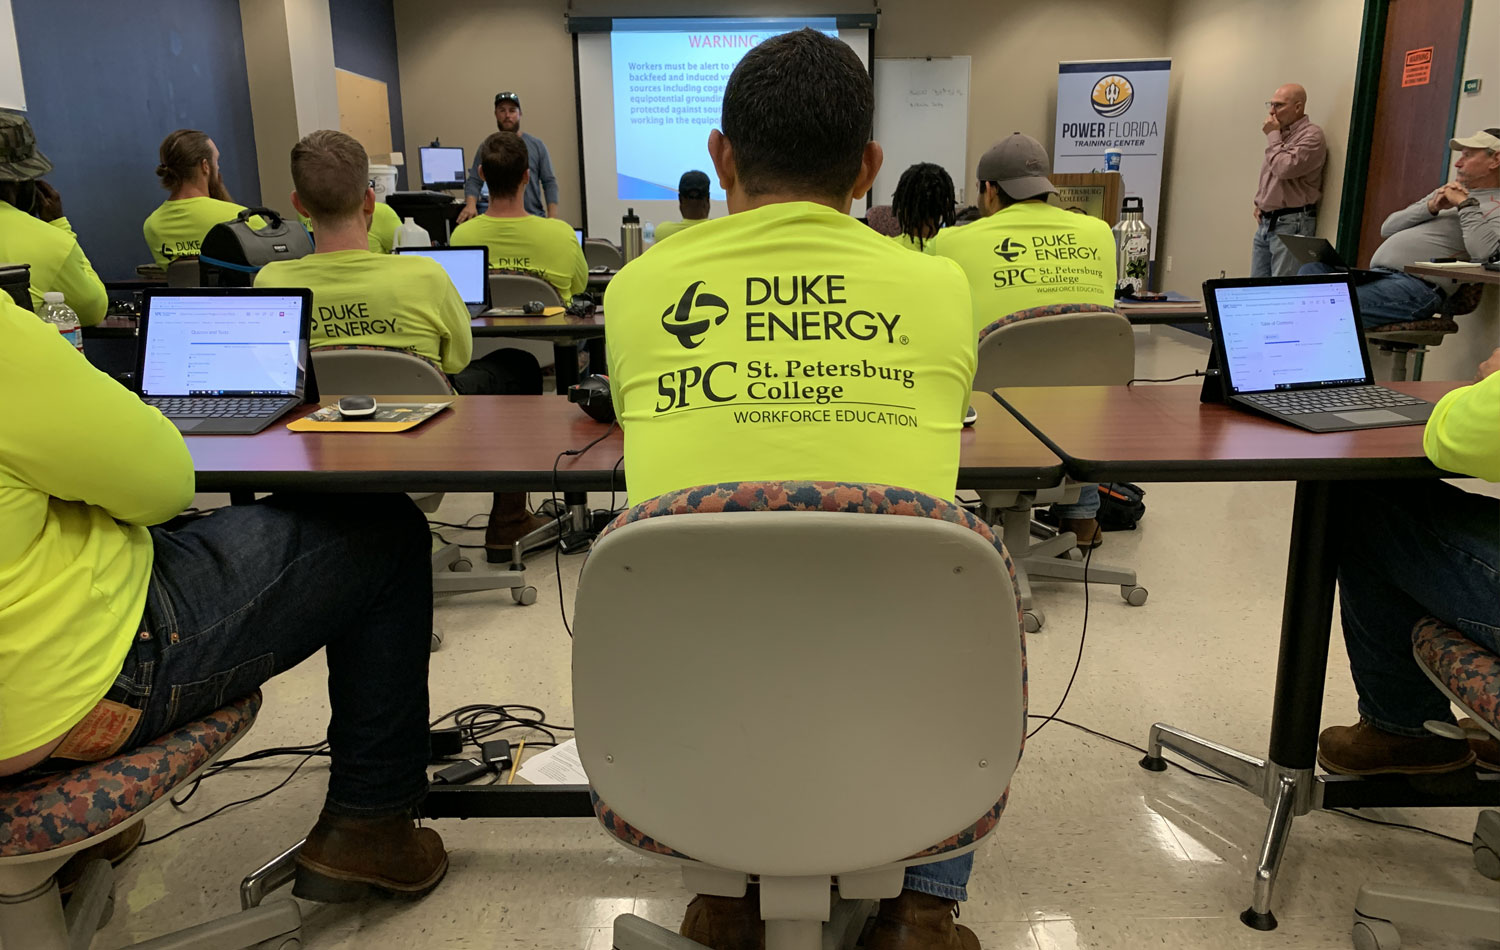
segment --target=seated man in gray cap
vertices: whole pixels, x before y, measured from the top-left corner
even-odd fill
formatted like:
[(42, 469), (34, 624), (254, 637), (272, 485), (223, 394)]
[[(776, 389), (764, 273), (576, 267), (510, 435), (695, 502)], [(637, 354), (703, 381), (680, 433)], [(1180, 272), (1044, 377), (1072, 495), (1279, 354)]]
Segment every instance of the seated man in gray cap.
[[(976, 339), (986, 326), (1016, 311), (1052, 304), (1093, 304), (1112, 308), (1116, 283), (1115, 242), (1106, 222), (1050, 204), (1047, 197), (1057, 191), (1049, 180), (1050, 158), (1042, 144), (1017, 132), (985, 152), (978, 165), (978, 207), (984, 218), (962, 228), (944, 228), (928, 243), (934, 254), (958, 261), (970, 281)], [(1075, 532), (1079, 548), (1090, 549), (1103, 542), (1096, 518), (1099, 504), (1097, 485), (1085, 485), (1077, 502), (1052, 507), (1064, 530)]]
[[(1363, 324), (1367, 329), (1431, 317), (1440, 311), (1447, 294), (1434, 284), (1404, 272), (1406, 266), (1444, 257), (1486, 261), (1500, 251), (1500, 128), (1487, 128), (1468, 137), (1449, 140), (1451, 149), (1460, 153), (1454, 164), (1456, 179), (1388, 217), (1381, 226), (1382, 243), (1371, 256), (1371, 269), (1387, 273), (1381, 278), (1357, 284), (1356, 289)], [(1300, 274), (1326, 274), (1334, 271), (1327, 264), (1309, 263), (1300, 268)]]
[(108, 304), (106, 290), (80, 246), (63, 211), (58, 192), (40, 178), (54, 168), (37, 147), (34, 133), (27, 119), (13, 112), (0, 111), (0, 262), (28, 264), (33, 309), (40, 307), (44, 292), (61, 292), (83, 326), (97, 325), (105, 315)]
[(682, 175), (679, 182), (679, 204), (682, 220), (675, 222), (663, 222), (657, 225), (655, 231), (655, 240), (659, 242), (672, 235), (709, 219), (710, 207), (710, 180), (705, 172), (697, 170), (691, 170)]

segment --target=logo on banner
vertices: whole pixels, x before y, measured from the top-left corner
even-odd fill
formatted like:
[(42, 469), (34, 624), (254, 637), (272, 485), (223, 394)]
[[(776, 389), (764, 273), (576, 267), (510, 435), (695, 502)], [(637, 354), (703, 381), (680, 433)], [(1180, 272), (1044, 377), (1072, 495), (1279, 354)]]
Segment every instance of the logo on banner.
[(1099, 79), (1094, 85), (1090, 101), (1095, 112), (1106, 118), (1118, 117), (1128, 111), (1133, 102), (1134, 91), (1130, 80), (1120, 74), (1110, 74)]
[(708, 292), (697, 293), (704, 281), (694, 281), (684, 292), (678, 302), (665, 309), (662, 318), (663, 328), (675, 337), (685, 349), (694, 349), (702, 343), (701, 337), (707, 333), (711, 325), (721, 325), (728, 316), (728, 304), (722, 297)]

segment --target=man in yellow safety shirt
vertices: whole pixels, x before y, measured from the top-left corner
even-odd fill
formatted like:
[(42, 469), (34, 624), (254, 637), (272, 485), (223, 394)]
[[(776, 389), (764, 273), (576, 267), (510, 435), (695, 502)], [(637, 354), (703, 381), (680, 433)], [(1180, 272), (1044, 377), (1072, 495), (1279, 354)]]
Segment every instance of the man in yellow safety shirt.
[[(143, 221), (143, 235), (156, 263), (163, 267), (179, 257), (197, 257), (204, 237), (215, 225), (234, 220), (245, 207), (233, 201), (221, 177), (218, 147), (206, 133), (191, 129), (179, 129), (168, 135), (160, 145), (156, 175), (170, 196)], [(261, 218), (252, 216), (248, 223), (257, 228), (264, 226)]]

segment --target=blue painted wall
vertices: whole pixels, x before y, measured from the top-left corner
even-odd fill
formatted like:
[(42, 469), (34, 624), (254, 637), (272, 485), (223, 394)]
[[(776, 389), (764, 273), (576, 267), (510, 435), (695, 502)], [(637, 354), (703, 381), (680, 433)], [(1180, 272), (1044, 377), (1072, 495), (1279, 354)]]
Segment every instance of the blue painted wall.
[[(329, 0), (335, 67), (385, 82), (387, 86), (393, 150), (401, 151), (404, 147), (404, 128), (401, 103), (393, 0)], [(398, 188), (406, 188), (406, 168), (402, 165), (398, 170)]]
[(240, 12), (237, 0), (11, 0), (30, 119), (41, 147), (56, 167), (47, 179), (60, 190), (65, 210), (96, 270), (106, 279), (133, 277), (135, 265), (151, 260), (140, 229), (143, 219), (166, 197), (154, 173), (161, 140), (177, 127), (205, 129), (219, 146), (225, 184), (238, 202), (258, 205), (260, 196)]

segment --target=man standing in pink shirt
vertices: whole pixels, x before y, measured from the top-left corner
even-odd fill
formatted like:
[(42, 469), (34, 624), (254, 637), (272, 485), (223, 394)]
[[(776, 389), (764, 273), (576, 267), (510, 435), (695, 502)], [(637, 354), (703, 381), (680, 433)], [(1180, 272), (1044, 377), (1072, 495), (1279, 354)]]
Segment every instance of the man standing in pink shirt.
[(1306, 92), (1301, 85), (1287, 84), (1278, 88), (1266, 105), (1268, 114), (1262, 125), (1266, 146), (1254, 202), (1254, 215), (1257, 225), (1252, 245), (1251, 277), (1287, 276), (1297, 273), (1297, 263), (1274, 235), (1283, 234), (1310, 236), (1316, 233), (1316, 217), (1327, 151), (1323, 130), (1305, 116)]

